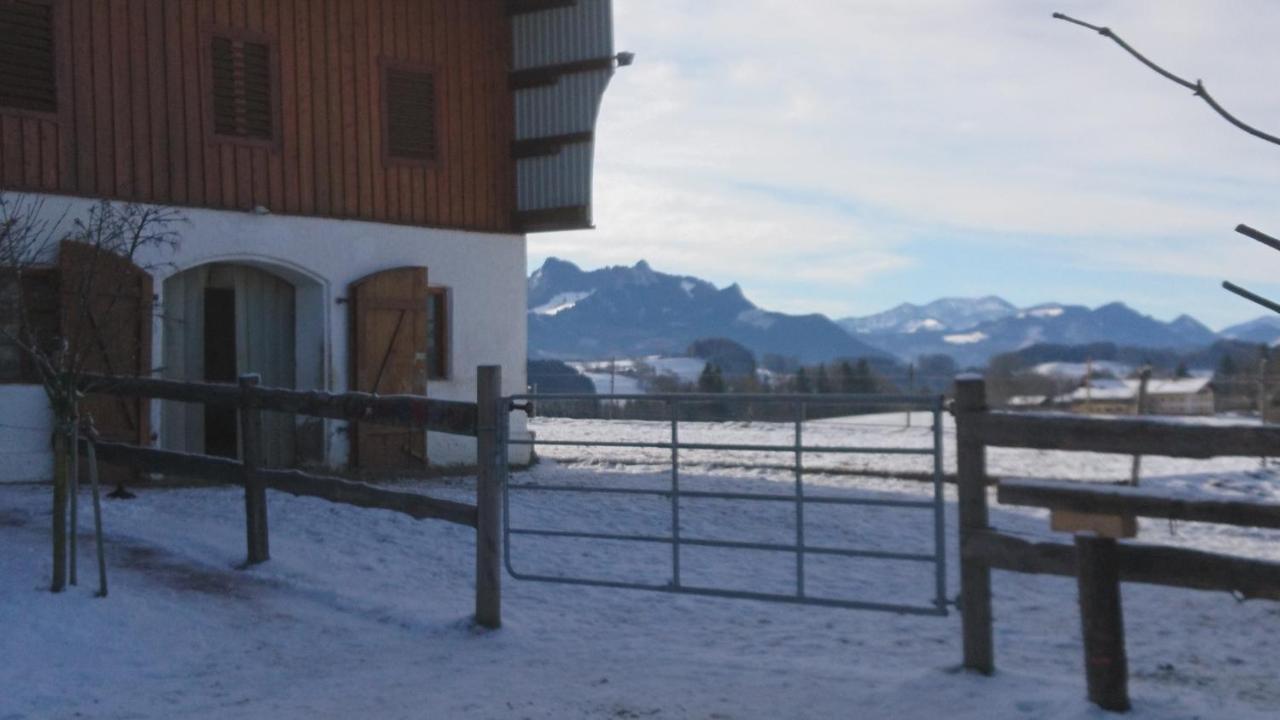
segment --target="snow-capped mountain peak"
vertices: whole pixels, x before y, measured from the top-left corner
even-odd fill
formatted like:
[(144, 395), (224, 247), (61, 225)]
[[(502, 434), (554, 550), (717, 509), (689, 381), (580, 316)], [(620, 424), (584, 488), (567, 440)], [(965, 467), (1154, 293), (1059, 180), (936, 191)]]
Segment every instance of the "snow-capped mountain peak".
[(657, 271), (643, 260), (630, 267), (616, 266), (586, 272), (571, 263), (551, 258), (528, 278), (528, 291), (530, 356), (534, 358), (591, 359), (681, 353), (695, 340), (724, 337), (748, 347), (759, 356), (770, 353), (799, 358), (806, 362), (822, 362), (837, 358), (882, 357), (886, 354), (853, 338), (824, 315), (793, 316), (757, 308), (736, 283), (721, 289), (697, 277), (673, 275)]
[(922, 305), (904, 303), (887, 311), (864, 317), (849, 317), (838, 322), (852, 333), (911, 333), (923, 331), (940, 331), (961, 332), (982, 323), (1006, 317), (1017, 312), (1017, 307), (994, 295), (978, 298), (944, 298)]

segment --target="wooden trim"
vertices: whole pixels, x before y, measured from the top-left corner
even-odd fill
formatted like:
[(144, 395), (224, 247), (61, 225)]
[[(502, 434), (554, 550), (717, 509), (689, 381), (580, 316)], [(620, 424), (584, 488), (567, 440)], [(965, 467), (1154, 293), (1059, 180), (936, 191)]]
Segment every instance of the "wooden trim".
[(506, 14), (511, 17), (576, 6), (578, 0), (507, 0), (506, 7)]
[(514, 91), (548, 86), (557, 84), (560, 78), (565, 75), (586, 73), (603, 70), (611, 70), (614, 66), (615, 56), (609, 56), (513, 71), (509, 75), (509, 88)]
[[(381, 137), (380, 156), (385, 168), (421, 168), (432, 170), (442, 167), (445, 150), (445, 137), (442, 131), (441, 118), (442, 95), (440, 86), (443, 79), (435, 64), (426, 62), (416, 62), (382, 54), (378, 60), (377, 78), (372, 79), (378, 89)], [(386, 85), (387, 73), (393, 70), (426, 74), (431, 76), (433, 99), (432, 103), (434, 143), (432, 158), (416, 159), (393, 156), (390, 151), (390, 115), (389, 108), (390, 98)]]
[(559, 155), (567, 145), (587, 143), (594, 141), (594, 131), (589, 131), (517, 140), (511, 142), (511, 155), (514, 160)]
[(516, 212), (513, 219), (515, 225), (520, 232), (527, 233), (593, 229), (590, 219), (590, 208), (586, 206), (567, 206), (540, 210), (520, 211)]
[[(205, 105), (205, 118), (208, 125), (205, 132), (206, 142), (211, 145), (226, 145), (266, 149), (272, 152), (279, 152), (282, 147), (282, 104), (279, 38), (259, 31), (211, 24), (205, 27), (201, 34), (201, 69), (204, 85), (201, 90), (203, 96), (202, 101)], [(212, 41), (215, 37), (224, 38), (233, 42), (248, 42), (266, 45), (268, 50), (271, 91), (271, 109), (272, 135), (270, 139), (251, 138), (218, 133), (216, 129), (216, 104), (213, 99), (214, 83), (212, 60)], [(245, 188), (240, 188), (240, 192), (245, 192)]]

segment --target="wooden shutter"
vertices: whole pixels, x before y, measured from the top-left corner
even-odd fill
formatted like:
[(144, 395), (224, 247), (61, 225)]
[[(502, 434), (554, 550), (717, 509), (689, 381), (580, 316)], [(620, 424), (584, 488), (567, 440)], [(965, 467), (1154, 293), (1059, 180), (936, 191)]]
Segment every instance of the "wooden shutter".
[(0, 106), (36, 112), (54, 113), (58, 111), (56, 79), (54, 8), (51, 3), (38, 0), (2, 0), (0, 4)]
[[(353, 391), (387, 394), (425, 395), (427, 388), (426, 368), (428, 271), (422, 267), (404, 267), (373, 274), (352, 285), (349, 299), (352, 316), (350, 343)], [(352, 464), (362, 470), (381, 471), (422, 470), (427, 465), (425, 432), (358, 422), (350, 436), (352, 440)]]
[[(61, 330), (73, 353), (82, 359), (82, 369), (91, 372), (128, 376), (149, 376), (151, 367), (152, 311), (152, 278), (146, 271), (125, 259), (83, 243), (63, 241), (59, 251), (59, 262), (61, 297)], [(91, 395), (82, 404), (82, 411), (92, 414), (99, 433), (107, 440), (143, 445), (150, 445), (149, 403), (146, 399)]]
[(436, 105), (434, 75), (428, 71), (397, 66), (387, 66), (384, 71), (385, 114), (386, 118), (386, 151), (389, 159), (416, 162), (428, 162), (437, 158)]
[(215, 133), (221, 136), (268, 141), (274, 138), (274, 112), (271, 49), (268, 44), (223, 36), (213, 36), (211, 44), (213, 90), (213, 117)]

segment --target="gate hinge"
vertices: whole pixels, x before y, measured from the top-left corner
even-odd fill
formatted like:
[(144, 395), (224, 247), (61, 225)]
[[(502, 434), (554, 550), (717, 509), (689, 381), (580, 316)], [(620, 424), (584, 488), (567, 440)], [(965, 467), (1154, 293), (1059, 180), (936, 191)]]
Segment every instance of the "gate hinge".
[(509, 403), (509, 409), (512, 411), (519, 411), (524, 412), (527, 416), (531, 418), (535, 416), (535, 406), (533, 401), (527, 401), (522, 403), (513, 401)]

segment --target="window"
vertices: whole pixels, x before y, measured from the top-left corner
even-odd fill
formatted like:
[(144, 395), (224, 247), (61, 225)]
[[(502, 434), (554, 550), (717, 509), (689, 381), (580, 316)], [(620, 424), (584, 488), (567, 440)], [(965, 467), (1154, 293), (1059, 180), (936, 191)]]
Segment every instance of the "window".
[(388, 160), (418, 163), (429, 163), (437, 158), (436, 107), (434, 75), (430, 72), (420, 69), (412, 69), (397, 65), (389, 65), (384, 68), (385, 134), (385, 149)]
[(50, 2), (38, 0), (0, 0), (0, 107), (43, 113), (54, 113), (58, 112), (55, 51), (54, 8)]
[[(39, 373), (26, 354), (9, 337), (19, 337), (34, 341), (42, 347), (48, 347), (58, 335), (59, 303), (57, 272), (46, 269), (24, 271), (20, 276), (12, 272), (0, 272), (0, 337), (0, 383), (36, 384), (40, 382)], [(27, 325), (24, 331), (24, 314)]]
[(427, 304), (427, 379), (447, 379), (449, 374), (449, 309), (448, 292), (446, 288), (434, 287), (428, 289)]
[(228, 138), (268, 141), (274, 140), (274, 105), (271, 48), (268, 43), (248, 40), (224, 35), (215, 35), (211, 42), (211, 57), (213, 100), (213, 124), (216, 135)]

